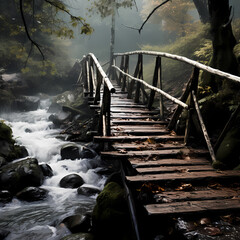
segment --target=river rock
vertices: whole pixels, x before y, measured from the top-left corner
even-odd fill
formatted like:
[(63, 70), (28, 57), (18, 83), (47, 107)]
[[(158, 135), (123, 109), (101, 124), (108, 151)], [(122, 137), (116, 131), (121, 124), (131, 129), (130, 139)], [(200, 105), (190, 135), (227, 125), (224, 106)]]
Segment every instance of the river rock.
[(89, 215), (84, 215), (86, 216), (80, 215), (74, 215), (66, 218), (61, 222), (64, 223), (69, 230), (73, 233), (85, 232), (89, 232), (89, 230), (91, 227), (91, 219)]
[(39, 99), (37, 100), (31, 100), (25, 97), (20, 97), (22, 98), (17, 99), (16, 98), (12, 104), (12, 110), (15, 111), (21, 111), (19, 112), (28, 111), (33, 111), (38, 109), (40, 101)]
[(0, 168), (5, 165), (7, 164), (7, 162), (5, 158), (1, 156), (0, 157)]
[(118, 184), (114, 182), (109, 182), (104, 188), (97, 198), (97, 202), (94, 208), (92, 217), (93, 223), (93, 228), (96, 235), (99, 236), (99, 239), (132, 239), (130, 235), (131, 235), (131, 222), (129, 218), (129, 212), (124, 189)]
[(61, 179), (60, 183), (60, 187), (65, 188), (77, 188), (84, 184), (84, 181), (81, 176), (80, 176), (76, 174), (70, 174)]
[(55, 102), (52, 102), (50, 106), (49, 105), (48, 113), (58, 113), (62, 111), (62, 106), (59, 104)]
[(48, 195), (48, 191), (44, 189), (36, 187), (26, 187), (21, 191), (16, 194), (16, 197), (21, 200), (28, 201), (28, 202), (44, 200)]
[(40, 166), (44, 176), (47, 177), (52, 177), (53, 175), (53, 171), (51, 167), (47, 164), (43, 163), (45, 164), (40, 164)]
[(0, 203), (6, 203), (11, 202), (13, 197), (11, 193), (7, 190), (0, 190)]
[(43, 173), (40, 166), (39, 167), (37, 159), (33, 158), (29, 158), (27, 159), (11, 163), (0, 168), (0, 188), (3, 190), (8, 190), (11, 192), (15, 193), (20, 191), (26, 187), (33, 186), (39, 186), (43, 183), (44, 177)]
[(62, 160), (67, 159), (76, 160), (74, 159), (78, 159), (80, 158), (79, 147), (74, 144), (70, 144), (72, 143), (68, 144), (67, 144), (62, 147), (60, 152), (61, 156), (61, 158)]
[(97, 157), (97, 154), (93, 149), (84, 147), (82, 151), (80, 151), (80, 157), (81, 159), (86, 158), (91, 159), (95, 157), (96, 155)]
[(0, 240), (4, 240), (9, 234), (10, 232), (6, 230), (2, 229), (0, 229)]
[(93, 187), (82, 186), (77, 189), (78, 194), (82, 195), (89, 196), (93, 195), (98, 194), (101, 192), (100, 189)]
[(72, 234), (61, 239), (62, 240), (81, 240), (79, 239), (84, 240), (93, 240), (94, 238), (94, 236), (92, 234), (88, 233), (79, 233), (75, 234)]

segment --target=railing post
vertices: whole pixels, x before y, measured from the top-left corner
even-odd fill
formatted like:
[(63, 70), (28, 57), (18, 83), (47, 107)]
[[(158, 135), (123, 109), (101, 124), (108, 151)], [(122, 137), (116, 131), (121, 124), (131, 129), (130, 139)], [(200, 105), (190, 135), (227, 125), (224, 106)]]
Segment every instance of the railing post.
[[(139, 54), (139, 75), (138, 73), (139, 77), (137, 78), (142, 79), (143, 79), (143, 55), (141, 54)], [(139, 103), (140, 93), (141, 83), (139, 82), (137, 82), (135, 96), (134, 102), (137, 103)]]
[(97, 73), (97, 83), (95, 97), (94, 101), (94, 105), (95, 105), (99, 102), (97, 101), (100, 101), (100, 93), (102, 81), (102, 77), (98, 69), (96, 69)]
[(102, 128), (103, 136), (110, 136), (111, 132), (110, 123), (110, 113), (111, 97), (111, 93), (105, 83), (104, 85), (104, 89), (102, 103)]
[[(128, 55), (126, 56), (125, 57), (125, 64), (124, 71), (125, 73), (129, 73), (129, 55)], [(124, 75), (122, 85), (121, 91), (124, 92), (126, 88), (127, 77)]]
[[(119, 86), (121, 87), (121, 86), (123, 79), (123, 75), (124, 74), (120, 73), (117, 81)], [(123, 55), (121, 58), (120, 69), (123, 70), (124, 70), (125, 57)]]
[[(162, 62), (160, 57), (159, 62), (159, 70), (158, 68), (159, 83), (160, 89), (163, 90), (162, 79)], [(164, 106), (163, 97), (161, 93), (160, 95), (159, 98), (160, 96), (159, 102), (160, 100), (160, 115), (161, 119), (164, 119)]]
[(196, 66), (194, 69), (192, 81), (189, 97), (189, 103), (188, 116), (186, 122), (185, 134), (184, 141), (184, 142), (187, 146), (189, 138), (192, 125), (193, 117), (192, 119), (194, 108), (194, 104), (192, 92), (193, 91), (197, 93), (198, 86), (199, 70)]
[[(127, 98), (130, 99), (132, 98), (133, 89), (135, 84), (135, 81), (133, 80), (132, 79), (128, 86), (128, 94)], [(134, 73), (133, 77), (134, 76), (136, 78), (138, 77), (139, 73), (140, 60), (141, 58), (139, 53), (138, 55), (138, 59), (137, 63)]]
[[(180, 99), (182, 102), (186, 102), (190, 93), (192, 89), (193, 80), (199, 76), (199, 69), (195, 67), (193, 70), (192, 74), (189, 80), (188, 81), (186, 88)], [(182, 106), (178, 105), (168, 125), (168, 129), (171, 130), (175, 129), (173, 128), (175, 127), (180, 115), (181, 115), (183, 108)]]
[[(159, 81), (159, 77), (160, 73), (159, 75), (160, 64), (161, 58), (160, 57), (156, 57), (155, 67), (153, 79), (152, 84), (155, 87), (157, 87), (158, 79)], [(153, 90), (151, 90), (149, 99), (148, 104), (148, 108), (151, 109), (153, 104), (155, 95), (155, 91)]]
[(89, 66), (88, 64), (89, 70), (89, 96), (92, 97), (93, 95), (93, 88), (94, 84), (93, 83), (94, 79), (93, 70), (93, 60), (90, 56), (89, 62)]

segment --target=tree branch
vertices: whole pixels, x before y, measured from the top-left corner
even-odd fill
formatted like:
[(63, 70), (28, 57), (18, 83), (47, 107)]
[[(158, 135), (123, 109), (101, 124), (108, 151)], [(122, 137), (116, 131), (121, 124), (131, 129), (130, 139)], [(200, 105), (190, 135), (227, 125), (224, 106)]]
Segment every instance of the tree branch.
[(138, 30), (139, 31), (139, 35), (140, 34), (144, 26), (156, 10), (171, 0), (165, 0), (165, 1), (154, 8), (147, 17), (146, 19)]
[(34, 41), (30, 35), (30, 33), (29, 33), (26, 21), (24, 14), (23, 4), (23, 0), (20, 0), (20, 11), (23, 23), (27, 37), (30, 41), (33, 46), (37, 47), (37, 48), (41, 55), (43, 60), (45, 60), (44, 54), (43, 53), (38, 43)]

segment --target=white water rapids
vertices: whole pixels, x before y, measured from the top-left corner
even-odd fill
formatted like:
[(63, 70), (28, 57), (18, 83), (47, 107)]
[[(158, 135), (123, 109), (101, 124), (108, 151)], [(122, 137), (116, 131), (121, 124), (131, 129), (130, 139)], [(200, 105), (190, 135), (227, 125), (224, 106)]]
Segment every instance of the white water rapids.
[(91, 159), (61, 160), (60, 151), (61, 147), (67, 143), (59, 137), (60, 129), (52, 129), (52, 123), (48, 121), (49, 113), (46, 112), (51, 101), (47, 100), (42, 100), (38, 110), (29, 112), (5, 114), (1, 114), (0, 118), (12, 127), (14, 137), (17, 143), (26, 147), (30, 156), (38, 159), (39, 163), (46, 163), (50, 165), (53, 170), (54, 176), (45, 180), (41, 188), (49, 190), (49, 196), (47, 200), (29, 203), (15, 199), (14, 197), (13, 201), (0, 209), (0, 228), (12, 232), (5, 240), (27, 239), (28, 240), (54, 240), (61, 239), (65, 233), (59, 232), (54, 226), (66, 217), (75, 214), (83, 214), (92, 210), (97, 196), (89, 197), (77, 194), (77, 189), (67, 189), (58, 187), (60, 180), (65, 176), (72, 173), (76, 173), (84, 179), (86, 185), (90, 185), (102, 189), (106, 179), (94, 172), (99, 165), (99, 158)]

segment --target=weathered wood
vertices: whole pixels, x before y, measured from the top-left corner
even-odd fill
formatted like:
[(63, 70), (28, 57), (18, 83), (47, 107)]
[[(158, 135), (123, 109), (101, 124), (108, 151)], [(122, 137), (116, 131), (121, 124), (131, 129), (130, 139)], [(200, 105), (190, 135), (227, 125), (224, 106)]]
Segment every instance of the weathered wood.
[[(139, 54), (139, 66), (138, 77), (139, 79), (143, 79), (143, 55), (141, 54)], [(135, 103), (139, 103), (140, 93), (141, 83), (139, 82), (137, 82), (136, 88), (134, 101)], [(134, 80), (133, 78), (132, 80)]]
[(187, 63), (200, 69), (221, 77), (225, 78), (238, 82), (240, 82), (240, 77), (224, 72), (205, 65), (193, 60), (189, 59), (185, 57), (167, 53), (162, 52), (146, 51), (131, 51), (133, 52), (117, 53), (113, 54), (116, 56), (132, 55), (139, 54), (164, 57), (176, 60)]
[(95, 136), (94, 139), (95, 142), (104, 141), (114, 142), (121, 141), (145, 141), (150, 138), (151, 139), (155, 139), (153, 140), (157, 142), (172, 141), (181, 141), (183, 140), (183, 136), (178, 136), (164, 135), (162, 136), (108, 136), (104, 137), (100, 136)]
[[(162, 129), (145, 129), (141, 130), (135, 129), (124, 129), (126, 130), (121, 130), (122, 135), (123, 134), (138, 135), (142, 136), (147, 135), (164, 135), (169, 134), (169, 131)], [(112, 132), (114, 135), (119, 133), (121, 131), (116, 130), (112, 130)]]
[(190, 201), (203, 200), (220, 199), (224, 199), (236, 197), (237, 198), (239, 197), (240, 191), (239, 189), (232, 189), (226, 188), (222, 187), (224, 188), (217, 190), (210, 189), (198, 191), (177, 191), (165, 192), (155, 195), (159, 198), (165, 198), (171, 201)]
[(150, 120), (152, 121), (144, 120), (126, 120), (122, 119), (124, 120), (112, 120), (112, 124), (130, 125), (134, 124), (135, 125), (153, 125), (158, 124), (163, 125), (167, 125), (167, 122), (165, 121), (156, 121)]
[(194, 201), (181, 202), (156, 204), (146, 205), (145, 207), (148, 213), (148, 215), (155, 216), (153, 215), (170, 216), (178, 216), (188, 214), (188, 215), (193, 214), (207, 214), (218, 213), (216, 212), (222, 213), (240, 211), (240, 199), (222, 199), (224, 200), (219, 199), (219, 200)]
[(202, 130), (205, 140), (207, 144), (208, 149), (211, 156), (213, 162), (216, 162), (216, 157), (208, 134), (200, 111), (197, 100), (194, 90), (192, 92), (193, 102), (194, 100), (195, 109), (197, 113), (198, 117)]
[(142, 183), (151, 181), (152, 182), (156, 182), (160, 183), (177, 181), (180, 182), (193, 182), (197, 181), (202, 183), (205, 181), (206, 183), (212, 180), (217, 180), (215, 181), (222, 180), (231, 179), (240, 180), (240, 171), (224, 171), (220, 172), (216, 171), (207, 171), (205, 172), (198, 172), (190, 173), (192, 172), (183, 173), (179, 173), (159, 174), (139, 175), (135, 176), (129, 176), (128, 175), (127, 180), (133, 183)]
[(99, 100), (100, 102), (100, 91), (102, 83), (102, 77), (98, 69), (97, 70), (97, 83), (95, 96), (93, 104), (96, 105)]
[(132, 108), (133, 109), (119, 108), (113, 108), (112, 106), (111, 111), (113, 113), (131, 113), (135, 114), (136, 113), (143, 114), (147, 114), (152, 115), (159, 114), (159, 111), (154, 111), (144, 110)]
[[(183, 93), (180, 99), (181, 101), (185, 103), (187, 100), (190, 93), (192, 89), (192, 83), (194, 79), (198, 78), (199, 72), (200, 71), (196, 68), (194, 68), (194, 69), (190, 78), (191, 79), (189, 79), (184, 92)], [(178, 105), (168, 125), (169, 130), (173, 130), (175, 127), (180, 115), (181, 115), (183, 108), (182, 106)]]
[(93, 64), (93, 60), (91, 57), (89, 60), (89, 88), (90, 96), (93, 96), (94, 86), (94, 77)]
[[(125, 56), (125, 63), (124, 72), (128, 73), (129, 71), (129, 56)], [(122, 88), (121, 87), (122, 91), (125, 91), (126, 87), (127, 77), (126, 75), (123, 75)]]
[(165, 173), (182, 172), (186, 171), (189, 172), (209, 171), (213, 170), (212, 169), (212, 166), (208, 165), (197, 166), (191, 165), (187, 165), (185, 166), (166, 166), (156, 167), (152, 167), (136, 168), (139, 174), (154, 174)]
[[(160, 67), (161, 58), (159, 57), (156, 58), (154, 73), (153, 77), (152, 86), (157, 87), (158, 81), (159, 81)], [(154, 90), (151, 90), (149, 99), (148, 103), (148, 107), (150, 110), (154, 101), (155, 93), (155, 91)]]
[[(125, 58), (123, 55), (121, 58), (120, 69), (123, 70), (124, 70), (124, 64)], [(120, 87), (122, 82), (123, 77), (122, 73), (119, 73), (119, 77), (117, 81), (117, 82)]]
[[(130, 99), (132, 98), (134, 86), (135, 85), (135, 81), (134, 80), (130, 80), (132, 81), (129, 83), (128, 91), (128, 95), (127, 98)], [(139, 73), (140, 64), (141, 60), (141, 55), (138, 55), (138, 58), (136, 67), (133, 75), (134, 77), (138, 77)]]
[(168, 159), (152, 160), (148, 160), (140, 158), (130, 158), (129, 160), (133, 166), (134, 165), (137, 168), (153, 167), (164, 166), (178, 166), (183, 167), (181, 166), (198, 165), (210, 165), (209, 161), (205, 159), (198, 158), (194, 159), (193, 158), (189, 159)]
[(129, 77), (131, 79), (141, 83), (150, 89), (155, 91), (161, 94), (173, 102), (177, 104), (182, 106), (182, 107), (187, 109), (188, 107), (188, 105), (182, 102), (176, 98), (173, 97), (169, 94), (163, 91), (162, 90), (152, 86), (148, 84), (143, 80), (136, 78), (135, 78), (129, 74), (128, 74), (124, 72), (119, 68), (115, 66), (114, 66), (118, 71), (123, 73), (123, 75), (125, 75)]
[(129, 115), (126, 113), (112, 113), (112, 119), (116, 118), (119, 119), (119, 118), (122, 119), (146, 119), (151, 121), (151, 120), (155, 119), (155, 120), (159, 119), (159, 115), (151, 115), (151, 118), (150, 115), (136, 115), (134, 116), (129, 114)]
[(133, 150), (158, 150), (175, 149), (180, 149), (185, 147), (185, 145), (183, 144), (177, 143), (179, 144), (150, 144), (147, 142), (141, 143), (137, 143), (134, 142), (130, 143), (116, 143), (111, 146), (115, 149)]
[(176, 150), (170, 149), (172, 150), (160, 150), (142, 151), (128, 151), (120, 152), (122, 151), (117, 151), (101, 152), (101, 157), (106, 157), (110, 158), (110, 157), (114, 158), (118, 158), (122, 157), (126, 158), (127, 157), (140, 157), (138, 156), (145, 157), (152, 156), (152, 157), (156, 156), (159, 158), (166, 158), (179, 156), (181, 155), (181, 151), (180, 150)]
[(115, 88), (113, 86), (111, 82), (102, 68), (100, 64), (94, 54), (90, 53), (86, 56), (90, 56), (93, 60), (96, 67), (99, 71), (102, 76), (103, 80), (106, 84), (110, 92), (113, 93), (115, 92)]

